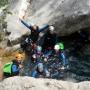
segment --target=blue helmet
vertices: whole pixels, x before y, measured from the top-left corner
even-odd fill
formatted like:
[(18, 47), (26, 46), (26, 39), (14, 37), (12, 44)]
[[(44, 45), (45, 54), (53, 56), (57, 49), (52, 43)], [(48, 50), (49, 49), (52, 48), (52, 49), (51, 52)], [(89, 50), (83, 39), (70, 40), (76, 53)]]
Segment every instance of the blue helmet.
[(37, 46), (37, 52), (41, 52), (42, 51), (42, 47), (41, 46)]

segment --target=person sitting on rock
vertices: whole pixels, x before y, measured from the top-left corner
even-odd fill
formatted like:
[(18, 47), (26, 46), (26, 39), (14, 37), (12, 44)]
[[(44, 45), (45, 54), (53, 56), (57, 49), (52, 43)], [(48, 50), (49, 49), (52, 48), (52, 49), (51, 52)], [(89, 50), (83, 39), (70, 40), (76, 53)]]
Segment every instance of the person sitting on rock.
[(42, 64), (41, 62), (37, 64), (32, 72), (32, 75), (30, 76), (37, 78), (41, 78), (41, 77), (45, 78), (49, 78), (50, 77), (50, 73), (46, 68), (45, 66), (44, 68), (43, 62)]
[(23, 57), (22, 54), (16, 54), (15, 58), (17, 59), (13, 60), (11, 61), (13, 62), (7, 63), (5, 64), (3, 70), (3, 74), (5, 78), (13, 76), (16, 76), (20, 74), (20, 71), (22, 68), (23, 67), (22, 62)]
[(42, 51), (42, 47), (38, 45), (37, 44), (36, 48), (32, 54), (32, 58), (30, 59), (34, 62), (36, 62), (40, 61), (40, 57), (41, 58), (43, 54)]
[(65, 68), (68, 64), (68, 60), (66, 58), (64, 50), (64, 44), (60, 42), (61, 43), (58, 43), (54, 46), (55, 54), (58, 55), (59, 59), (62, 60), (62, 63)]

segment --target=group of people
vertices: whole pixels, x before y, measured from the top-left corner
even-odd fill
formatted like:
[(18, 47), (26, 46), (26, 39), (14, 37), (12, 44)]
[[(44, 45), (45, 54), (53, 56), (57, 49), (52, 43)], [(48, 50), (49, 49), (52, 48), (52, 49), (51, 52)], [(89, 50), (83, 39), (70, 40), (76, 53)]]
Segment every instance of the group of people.
[[(68, 59), (66, 58), (65, 51), (64, 43), (59, 40), (58, 36), (55, 31), (55, 27), (52, 25), (45, 25), (41, 28), (36, 25), (32, 25), (34, 26), (28, 24), (22, 19), (20, 19), (20, 22), (24, 25), (29, 29), (30, 29), (31, 33), (28, 37), (26, 37), (24, 41), (21, 42), (21, 49), (29, 56), (30, 64), (31, 62), (30, 66), (33, 62), (34, 64), (34, 65), (31, 70), (31, 75), (29, 76), (37, 78), (40, 77), (47, 77), (47, 78), (51, 77), (51, 74), (50, 69), (52, 68), (50, 66), (55, 64), (56, 67), (60, 62), (60, 67), (56, 68), (58, 69), (62, 69), (63, 70), (67, 69), (68, 65)], [(12, 63), (5, 64), (4, 68), (3, 72), (4, 70), (4, 76), (7, 77), (11, 76), (20, 75), (20, 71), (23, 67), (22, 60), (23, 57), (22, 54), (18, 53), (16, 56), (16, 59), (11, 62)], [(53, 69), (54, 67), (54, 66), (52, 67)], [(51, 60), (53, 61), (50, 61)]]

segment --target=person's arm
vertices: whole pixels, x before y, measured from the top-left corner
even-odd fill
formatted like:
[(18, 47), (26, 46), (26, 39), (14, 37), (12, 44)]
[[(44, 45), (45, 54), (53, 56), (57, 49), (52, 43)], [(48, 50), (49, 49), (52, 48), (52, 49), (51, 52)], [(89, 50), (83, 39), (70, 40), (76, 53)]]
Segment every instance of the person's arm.
[(12, 65), (12, 71), (15, 72), (19, 71), (19, 67), (18, 69), (16, 65)]
[(45, 25), (45, 26), (39, 29), (38, 32), (41, 32), (45, 30), (49, 27), (49, 25)]
[(25, 21), (21, 20), (21, 23), (27, 27), (28, 29), (32, 30), (32, 25), (28, 25)]

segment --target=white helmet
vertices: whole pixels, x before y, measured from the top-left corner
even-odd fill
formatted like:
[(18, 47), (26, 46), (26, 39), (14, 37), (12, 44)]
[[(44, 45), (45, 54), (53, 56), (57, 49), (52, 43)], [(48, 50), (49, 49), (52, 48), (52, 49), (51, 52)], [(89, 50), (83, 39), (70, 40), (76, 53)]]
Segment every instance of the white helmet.
[(54, 29), (54, 26), (49, 26), (49, 30), (52, 31), (54, 31), (55, 27)]
[(59, 45), (55, 45), (54, 48), (55, 50), (59, 50), (60, 49)]
[(42, 51), (42, 47), (41, 46), (37, 46), (37, 52), (41, 52)]
[(35, 59), (36, 59), (36, 55), (34, 54), (31, 56)]

